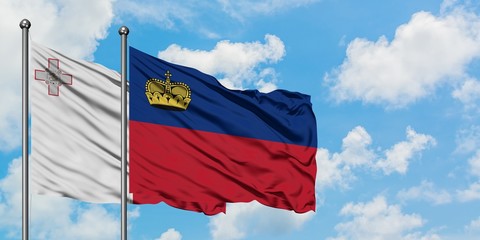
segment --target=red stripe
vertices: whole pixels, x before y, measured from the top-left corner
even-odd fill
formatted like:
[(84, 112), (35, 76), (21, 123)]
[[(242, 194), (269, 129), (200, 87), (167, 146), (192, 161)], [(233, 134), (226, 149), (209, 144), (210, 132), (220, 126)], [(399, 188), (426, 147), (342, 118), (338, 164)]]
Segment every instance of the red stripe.
[(140, 204), (165, 202), (173, 207), (200, 212), (210, 215), (225, 212), (225, 202), (249, 202), (254, 200), (271, 207), (293, 210), (300, 213), (315, 210), (315, 187), (316, 163), (315, 158), (316, 148), (221, 134), (153, 124), (134, 121), (130, 121), (130, 190), (133, 194), (134, 203)]

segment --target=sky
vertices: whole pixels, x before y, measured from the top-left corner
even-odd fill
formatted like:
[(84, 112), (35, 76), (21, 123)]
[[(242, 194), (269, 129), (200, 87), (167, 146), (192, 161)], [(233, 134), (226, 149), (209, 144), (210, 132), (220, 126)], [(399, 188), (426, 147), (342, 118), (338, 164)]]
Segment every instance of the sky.
[[(210, 1), (188, 0), (182, 1), (160, 0), (1, 0), (0, 5), (0, 62), (2, 74), (0, 93), (0, 226), (0, 239), (19, 239), (21, 235), (21, 30), (18, 24), (25, 17), (33, 23), (30, 31), (32, 40), (73, 57), (94, 61), (114, 70), (120, 71), (120, 40), (118, 29), (124, 25), (129, 27), (128, 43), (135, 48), (168, 61), (196, 68), (217, 78), (225, 86), (232, 89), (257, 89), (265, 93), (280, 88), (310, 95), (316, 117), (318, 138), (316, 191), (317, 211), (301, 214), (267, 207), (255, 202), (228, 204), (226, 214), (211, 216), (172, 208), (162, 203), (155, 205), (128, 205), (129, 238), (163, 240), (249, 240), (388, 239), (478, 239), (480, 235), (480, 5), (477, 1), (461, 0), (386, 1), (324, 0), (214, 0)], [(32, 195), (31, 200), (31, 239), (120, 239), (120, 207), (115, 204), (88, 204), (65, 198)]]

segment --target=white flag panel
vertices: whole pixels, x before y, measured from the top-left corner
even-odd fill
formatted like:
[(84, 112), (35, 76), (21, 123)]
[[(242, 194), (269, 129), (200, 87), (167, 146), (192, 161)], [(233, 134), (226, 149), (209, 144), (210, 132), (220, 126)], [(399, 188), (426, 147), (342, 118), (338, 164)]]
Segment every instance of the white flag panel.
[(121, 136), (120, 131), (120, 75), (116, 72), (98, 64), (85, 61), (72, 59), (60, 53), (32, 42), (31, 47), (31, 71), (33, 75), (30, 82), (31, 122), (31, 183), (32, 193), (63, 196), (94, 203), (120, 203), (120, 178), (121, 174), (120, 147)]

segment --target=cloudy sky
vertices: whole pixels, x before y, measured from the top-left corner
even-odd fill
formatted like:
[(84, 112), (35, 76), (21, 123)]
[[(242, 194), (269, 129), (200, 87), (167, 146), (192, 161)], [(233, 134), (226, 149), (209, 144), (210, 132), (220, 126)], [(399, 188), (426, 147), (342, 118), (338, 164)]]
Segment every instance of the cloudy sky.
[[(227, 213), (209, 217), (202, 214), (175, 209), (164, 204), (141, 206), (129, 205), (129, 239), (182, 240), (298, 239), (307, 240), (330, 239), (479, 239), (480, 226), (480, 3), (468, 0), (379, 1), (331, 0), (248, 0), (242, 1), (220, 0), (205, 1), (193, 0), (178, 1), (164, 0), (1, 0), (0, 5), (0, 61), (2, 73), (0, 95), (0, 239), (20, 239), (21, 226), (21, 31), (18, 25), (21, 19), (27, 18), (32, 22), (31, 39), (73, 57), (94, 61), (119, 72), (120, 26), (127, 25), (130, 29), (129, 44), (143, 51), (166, 60), (193, 67), (215, 76), (226, 86), (233, 89), (257, 89), (266, 92), (279, 88), (311, 94), (318, 130), (317, 211), (301, 214), (265, 207), (255, 202), (227, 205)], [(68, 199), (32, 195), (31, 239), (118, 239), (120, 234), (119, 205), (88, 204)]]

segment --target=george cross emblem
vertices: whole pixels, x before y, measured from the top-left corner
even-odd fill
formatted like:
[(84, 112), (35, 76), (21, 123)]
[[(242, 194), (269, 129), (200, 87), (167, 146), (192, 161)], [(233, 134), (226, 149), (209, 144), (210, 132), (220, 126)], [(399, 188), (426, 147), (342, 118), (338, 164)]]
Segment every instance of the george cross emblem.
[(59, 63), (60, 63), (59, 59), (48, 58), (48, 66), (45, 70), (41, 70), (35, 69), (34, 77), (36, 81), (37, 80), (44, 81), (48, 86), (48, 95), (55, 96), (59, 96), (59, 87), (64, 84), (68, 85), (72, 85), (73, 76), (71, 74), (67, 74), (61, 71), (59, 67)]

